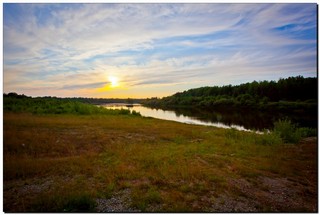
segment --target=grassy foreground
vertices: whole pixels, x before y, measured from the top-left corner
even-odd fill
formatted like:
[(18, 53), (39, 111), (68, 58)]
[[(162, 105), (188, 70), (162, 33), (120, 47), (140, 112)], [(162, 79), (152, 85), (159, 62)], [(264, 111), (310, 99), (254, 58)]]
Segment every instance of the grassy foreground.
[(4, 112), (4, 212), (86, 212), (91, 211), (104, 212), (119, 211), (123, 212), (138, 211), (184, 212), (193, 211), (230, 212), (234, 211), (243, 212), (314, 212), (318, 211), (317, 200), (317, 138), (309, 138), (297, 144), (283, 144), (274, 135), (262, 135), (212, 127), (190, 125), (167, 121), (128, 115), (35, 115), (28, 113), (20, 113)]

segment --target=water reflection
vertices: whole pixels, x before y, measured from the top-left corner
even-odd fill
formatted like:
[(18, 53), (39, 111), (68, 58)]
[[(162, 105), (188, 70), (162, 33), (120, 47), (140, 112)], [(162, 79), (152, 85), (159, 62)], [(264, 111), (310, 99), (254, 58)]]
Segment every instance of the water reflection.
[(217, 110), (213, 111), (200, 109), (190, 108), (161, 109), (157, 108), (151, 108), (142, 106), (138, 104), (134, 104), (129, 106), (129, 107), (125, 104), (106, 104), (105, 107), (111, 109), (119, 109), (123, 108), (133, 110), (139, 112), (142, 116), (151, 117), (168, 120), (176, 121), (184, 123), (193, 124), (213, 126), (225, 128), (234, 128), (238, 130), (256, 130), (261, 131), (265, 129), (271, 129), (273, 126), (273, 122), (278, 120), (278, 119), (286, 117), (297, 123), (301, 126), (312, 127), (316, 127), (317, 123), (316, 118), (311, 115), (291, 115), (284, 113), (273, 113), (255, 111), (227, 109), (221, 110)]

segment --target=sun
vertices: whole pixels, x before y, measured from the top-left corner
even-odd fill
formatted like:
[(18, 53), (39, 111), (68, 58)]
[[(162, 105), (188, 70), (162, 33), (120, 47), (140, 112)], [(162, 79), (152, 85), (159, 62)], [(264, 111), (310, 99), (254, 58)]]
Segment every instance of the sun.
[(117, 77), (113, 76), (109, 76), (109, 78), (108, 78), (111, 84), (111, 87), (115, 87), (119, 86), (119, 82)]

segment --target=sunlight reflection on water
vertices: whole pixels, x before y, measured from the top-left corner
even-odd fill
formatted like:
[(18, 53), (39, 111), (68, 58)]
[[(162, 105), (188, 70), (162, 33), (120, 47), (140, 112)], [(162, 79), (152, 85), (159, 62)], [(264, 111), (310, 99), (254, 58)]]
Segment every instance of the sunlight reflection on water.
[[(128, 104), (120, 103), (112, 103), (108, 104), (100, 105), (102, 106), (109, 109), (130, 109), (128, 110), (139, 112), (142, 116), (146, 117), (150, 117), (167, 120), (175, 121), (183, 123), (208, 126), (213, 126), (221, 128), (225, 128), (229, 129), (233, 128), (237, 130), (248, 131), (252, 132), (254, 130), (247, 129), (240, 125), (231, 124), (231, 125), (224, 124), (223, 122), (211, 122), (205, 121), (195, 117), (186, 116), (181, 114), (177, 114), (175, 111), (158, 109), (154, 109), (143, 106), (139, 104), (134, 104), (129, 106)], [(256, 132), (259, 133), (261, 132)]]

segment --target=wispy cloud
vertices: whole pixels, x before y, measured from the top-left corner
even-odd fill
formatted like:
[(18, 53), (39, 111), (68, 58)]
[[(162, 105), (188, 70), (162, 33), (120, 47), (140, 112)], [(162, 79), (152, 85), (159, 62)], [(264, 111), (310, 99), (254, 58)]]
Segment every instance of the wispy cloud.
[(71, 90), (82, 89), (91, 89), (100, 88), (107, 84), (106, 82), (98, 82), (96, 83), (83, 84), (67, 85), (62, 87), (61, 89)]
[[(146, 87), (157, 96), (167, 95), (179, 90), (206, 85), (236, 84), (253, 80), (276, 79), (293, 75), (316, 76), (316, 58), (317, 4), (311, 4), (14, 4), (4, 3), (4, 91), (26, 91), (32, 95), (48, 94), (55, 95), (111, 96), (116, 95), (126, 97), (130, 90), (137, 93), (136, 97), (153, 96), (146, 94)], [(104, 94), (96, 94), (95, 89), (108, 82), (109, 75), (117, 76), (127, 90), (115, 88)], [(150, 90), (158, 87), (158, 91)]]

